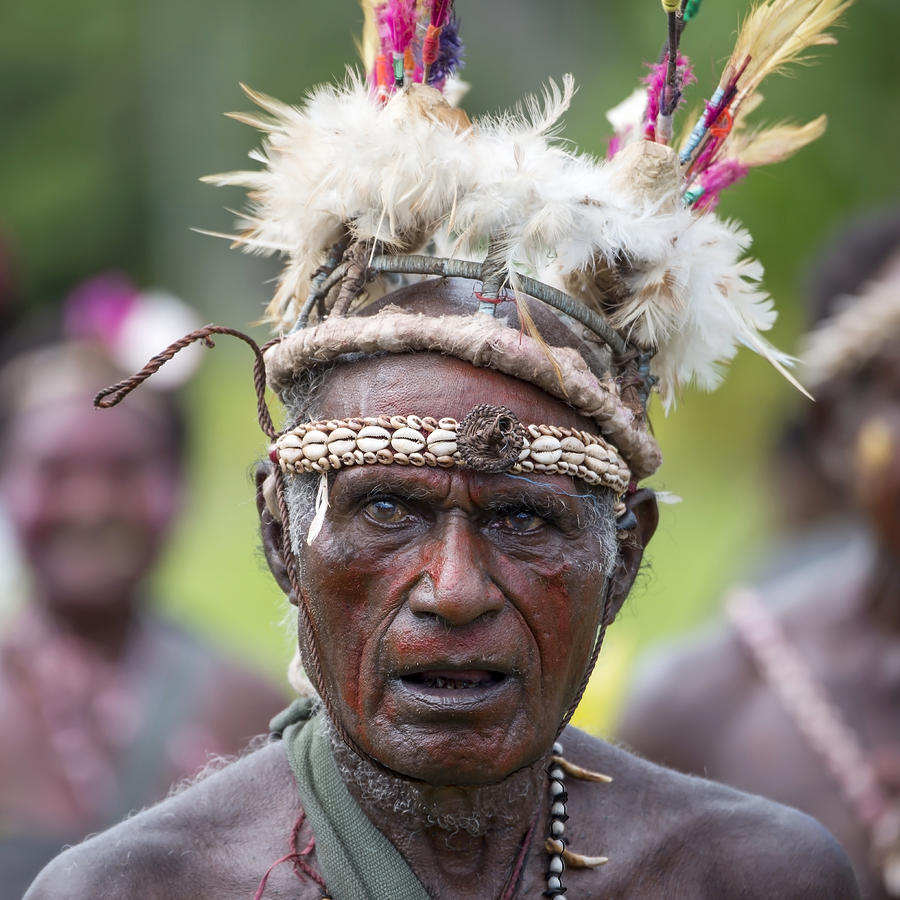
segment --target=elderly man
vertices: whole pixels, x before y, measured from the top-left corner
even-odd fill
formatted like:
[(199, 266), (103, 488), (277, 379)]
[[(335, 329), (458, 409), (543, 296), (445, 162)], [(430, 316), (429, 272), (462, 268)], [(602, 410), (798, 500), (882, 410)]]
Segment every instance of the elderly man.
[[(257, 355), (255, 384), (272, 463), (258, 471), (258, 504), (269, 565), (298, 611), (299, 658), (315, 692), (272, 723), (274, 741), (163, 803), (58, 858), (33, 885), (28, 900), (53, 897), (362, 898), (664, 897), (854, 898), (858, 895), (849, 865), (831, 835), (803, 814), (654, 766), (567, 727), (609, 627), (626, 598), (658, 518), (653, 492), (637, 487), (661, 462), (646, 421), (646, 400), (655, 385), (669, 402), (681, 383), (714, 381), (714, 363), (730, 359), (740, 341), (778, 358), (758, 333), (772, 323), (768, 301), (748, 279), (759, 271), (741, 256), (747, 236), (706, 212), (726, 182), (712, 166), (730, 144), (716, 123), (758, 84), (748, 61), (726, 73), (724, 90), (681, 161), (667, 143), (686, 72), (677, 48), (686, 11), (667, 0), (669, 64), (660, 63), (636, 122), (618, 114), (621, 149), (608, 164), (562, 152), (546, 136), (572, 97), (571, 82), (547, 92), (546, 109), (473, 123), (441, 95), (459, 55), (455, 22), (442, 2), (373, 4), (364, 49), (371, 76), (316, 91), (300, 109), (254, 94), (268, 115), (247, 118), (267, 132), (262, 171), (217, 178), (250, 188), (253, 206), (239, 240), (250, 250), (283, 250), (289, 261), (269, 313), (283, 334)], [(228, 330), (209, 326), (173, 345), (133, 378), (101, 393), (100, 405), (117, 402), (188, 342)], [(266, 379), (286, 406), (286, 428), (276, 432), (265, 405)], [(816, 19), (805, 0), (792, 11), (810, 22), (803, 35), (817, 43), (834, 16)], [(796, 48), (793, 28), (768, 40)], [(398, 286), (397, 276), (425, 279)]]

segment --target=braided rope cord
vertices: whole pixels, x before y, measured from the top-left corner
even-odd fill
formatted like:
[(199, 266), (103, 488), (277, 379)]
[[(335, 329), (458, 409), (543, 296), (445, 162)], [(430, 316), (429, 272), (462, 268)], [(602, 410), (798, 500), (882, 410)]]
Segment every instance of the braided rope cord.
[(841, 711), (830, 699), (771, 611), (763, 604), (755, 591), (741, 587), (732, 592), (726, 603), (727, 616), (749, 651), (762, 676), (810, 747), (823, 763), (840, 788), (848, 804), (876, 846), (881, 843), (879, 821), (888, 810), (889, 803), (881, 787), (878, 776), (865, 751)]
[(608, 577), (604, 586), (604, 594), (601, 623), (596, 636), (592, 653), (575, 697), (568, 709), (557, 731), (556, 738), (558, 739), (573, 717), (580, 703), (594, 670), (602, 648), (608, 626), (609, 595), (612, 579)]
[(315, 848), (315, 836), (311, 837), (305, 848), (301, 850), (299, 846), (300, 834), (306, 818), (305, 812), (301, 812), (295, 822), (291, 833), (289, 853), (272, 863), (262, 878), (254, 896), (254, 900), (262, 900), (268, 885), (269, 877), (278, 866), (291, 861), (293, 870), (300, 880), (310, 879), (325, 892), (327, 888), (324, 879), (305, 859)]
[(133, 391), (157, 372), (180, 351), (198, 342), (212, 349), (216, 346), (211, 335), (224, 335), (234, 337), (249, 345), (255, 356), (253, 371), (254, 385), (256, 391), (258, 420), (262, 431), (272, 440), (277, 434), (265, 399), (266, 381), (265, 361), (262, 353), (277, 341), (270, 342), (261, 349), (249, 335), (234, 329), (211, 324), (195, 330), (169, 345), (166, 349), (152, 357), (139, 372), (98, 392), (93, 400), (95, 408), (108, 409), (116, 406)]

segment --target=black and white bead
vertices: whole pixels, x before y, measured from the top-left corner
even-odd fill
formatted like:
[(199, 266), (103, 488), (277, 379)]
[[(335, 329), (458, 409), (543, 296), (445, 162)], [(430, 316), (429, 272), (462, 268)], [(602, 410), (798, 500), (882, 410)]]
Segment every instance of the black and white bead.
[[(547, 876), (547, 888), (543, 896), (550, 898), (561, 898), (565, 900), (566, 890), (563, 881), (565, 863), (562, 855), (567, 843), (565, 836), (565, 824), (568, 819), (566, 807), (568, 798), (565, 788), (565, 773), (561, 767), (555, 763), (551, 763), (548, 773), (550, 781), (549, 787), (551, 807), (550, 812), (550, 843), (560, 851), (551, 853)], [(555, 743), (553, 747), (553, 755), (559, 757), (564, 751), (560, 743)]]

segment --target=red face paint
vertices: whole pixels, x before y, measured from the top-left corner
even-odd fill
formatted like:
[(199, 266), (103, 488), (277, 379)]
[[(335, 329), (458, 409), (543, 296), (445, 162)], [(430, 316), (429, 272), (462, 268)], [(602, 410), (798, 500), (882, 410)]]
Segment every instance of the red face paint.
[[(330, 507), (322, 532), (303, 556), (303, 582), (314, 621), (328, 689), (337, 715), (359, 746), (391, 769), (432, 782), (477, 783), (495, 781), (538, 758), (547, 749), (582, 679), (599, 621), (604, 582), (598, 541), (585, 529), (583, 489), (566, 476), (535, 477), (532, 481), (463, 470), (370, 466), (343, 470), (332, 476)], [(415, 397), (403, 397), (410, 361), (387, 358), (340, 369), (328, 384), (323, 406), (329, 416), (416, 412), (460, 417), (483, 401), (508, 406), (523, 419), (586, 427), (568, 408), (526, 384), (440, 357), (418, 356)], [(355, 408), (339, 398), (355, 398)]]

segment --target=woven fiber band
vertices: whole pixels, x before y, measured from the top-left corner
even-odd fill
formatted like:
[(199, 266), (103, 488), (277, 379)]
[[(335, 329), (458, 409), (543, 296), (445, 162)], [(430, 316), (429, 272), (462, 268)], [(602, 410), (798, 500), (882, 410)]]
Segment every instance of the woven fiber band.
[(479, 447), (479, 424), (501, 407), (478, 407), (460, 423), (456, 419), (410, 416), (373, 417), (311, 422), (298, 425), (277, 438), (271, 449), (271, 456), (287, 474), (320, 473), (356, 465), (391, 464), (448, 468), (458, 465), (487, 472), (566, 474), (594, 485), (603, 485), (622, 495), (632, 479), (629, 468), (616, 450), (601, 437), (569, 428), (534, 424), (522, 426), (510, 415), (520, 433), (512, 436), (507, 443), (507, 459), (501, 453), (492, 457)]

